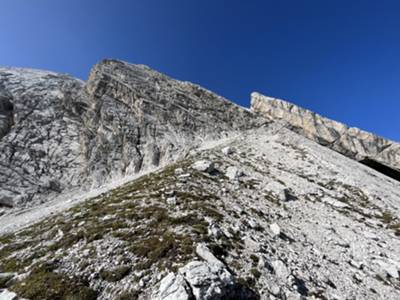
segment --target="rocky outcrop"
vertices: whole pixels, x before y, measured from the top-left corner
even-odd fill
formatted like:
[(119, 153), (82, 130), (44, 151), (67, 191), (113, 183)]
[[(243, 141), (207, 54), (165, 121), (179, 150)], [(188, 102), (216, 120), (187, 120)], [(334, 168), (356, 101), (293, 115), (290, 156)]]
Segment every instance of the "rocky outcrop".
[(8, 68), (10, 69), (0, 69), (0, 204), (10, 206), (23, 204), (27, 202), (44, 200), (47, 196), (57, 194), (68, 186), (77, 185), (80, 181), (77, 173), (84, 162), (80, 155), (79, 133), (82, 128), (74, 101), (83, 86), (82, 82), (66, 75), (34, 70)]
[(241, 107), (194, 84), (174, 80), (143, 65), (133, 65), (114, 60), (104, 60), (93, 68), (81, 99), (86, 102), (87, 111), (84, 116), (85, 134), (82, 142), (85, 157), (88, 161), (87, 174), (94, 173), (98, 181), (104, 181), (108, 174), (115, 172), (121, 174), (136, 172), (144, 168), (161, 165), (170, 162), (183, 148), (187, 149), (194, 146), (200, 141), (206, 139), (213, 139), (225, 136), (231, 132), (255, 127), (264, 122)]
[(385, 174), (400, 180), (400, 144), (394, 142), (356, 128), (347, 126), (343, 124), (323, 117), (311, 111), (299, 107), (291, 103), (281, 100), (265, 96), (258, 93), (252, 93), (251, 98), (251, 110), (269, 119), (279, 121), (292, 130), (320, 144), (358, 161), (362, 162), (381, 171)]
[(204, 244), (198, 244), (196, 251), (197, 255), (204, 261), (192, 261), (180, 268), (177, 274), (171, 273), (164, 277), (160, 283), (159, 287), (154, 294), (153, 299), (162, 300), (218, 300), (227, 299), (250, 300), (256, 300), (260, 298), (254, 292), (238, 283), (234, 277), (222, 262), (216, 258)]
[(64, 191), (98, 186), (112, 179), (169, 163), (203, 140), (227, 136), (233, 132), (255, 127), (266, 122), (260, 118), (254, 118), (252, 113), (194, 84), (177, 81), (141, 65), (134, 65), (114, 60), (105, 60), (93, 67), (86, 85), (81, 81), (65, 75), (35, 70), (8, 68), (0, 69), (0, 205), (17, 206), (47, 201)]

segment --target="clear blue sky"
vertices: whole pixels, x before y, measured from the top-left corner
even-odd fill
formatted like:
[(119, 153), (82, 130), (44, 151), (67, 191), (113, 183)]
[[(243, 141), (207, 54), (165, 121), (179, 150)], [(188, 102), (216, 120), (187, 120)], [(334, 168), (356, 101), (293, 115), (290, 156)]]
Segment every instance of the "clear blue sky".
[(379, 134), (400, 142), (400, 1), (368, 0), (361, 1), (341, 0), (327, 1), (317, 0), (313, 1), (223, 0), (85, 0), (2, 0), (0, 10), (0, 65), (30, 67), (45, 69), (67, 73), (86, 79), (91, 66), (102, 58), (115, 58), (146, 65), (179, 79), (191, 81), (204, 86), (241, 105), (248, 106), (251, 91), (258, 91), (267, 95), (285, 99), (329, 117)]

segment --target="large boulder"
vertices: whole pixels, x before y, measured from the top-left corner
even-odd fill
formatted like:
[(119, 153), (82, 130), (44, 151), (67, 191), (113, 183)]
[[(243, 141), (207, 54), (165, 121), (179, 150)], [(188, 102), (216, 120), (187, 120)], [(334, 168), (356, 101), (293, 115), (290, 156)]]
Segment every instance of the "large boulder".
[(206, 300), (239, 299), (257, 299), (258, 297), (255, 293), (237, 282), (231, 273), (221, 261), (216, 258), (204, 244), (199, 244), (196, 249), (197, 255), (204, 260), (200, 261), (192, 261), (188, 263), (183, 267), (178, 270), (177, 274), (171, 273), (163, 278), (153, 296), (156, 300), (170, 300), (174, 299), (185, 300)]

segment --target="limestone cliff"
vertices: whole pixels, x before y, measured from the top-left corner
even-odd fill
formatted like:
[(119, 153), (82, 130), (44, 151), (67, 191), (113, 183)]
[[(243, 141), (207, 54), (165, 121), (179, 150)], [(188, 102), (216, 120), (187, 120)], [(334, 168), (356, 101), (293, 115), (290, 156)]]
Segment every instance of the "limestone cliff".
[(251, 98), (251, 110), (272, 120), (279, 121), (292, 130), (316, 142), (351, 158), (378, 169), (390, 176), (400, 180), (400, 144), (383, 138), (357, 128), (347, 126), (341, 123), (323, 117), (311, 111), (307, 110), (285, 101), (265, 96), (258, 93), (252, 93)]
[(9, 68), (0, 70), (0, 183), (0, 204), (8, 206), (20, 206), (46, 201), (57, 196), (64, 191), (98, 186), (112, 179), (169, 163), (203, 140), (221, 137), (265, 123), (261, 118), (255, 118), (252, 113), (194, 84), (175, 80), (141, 65), (134, 65), (114, 60), (103, 60), (93, 68), (86, 83), (66, 75), (34, 70)]

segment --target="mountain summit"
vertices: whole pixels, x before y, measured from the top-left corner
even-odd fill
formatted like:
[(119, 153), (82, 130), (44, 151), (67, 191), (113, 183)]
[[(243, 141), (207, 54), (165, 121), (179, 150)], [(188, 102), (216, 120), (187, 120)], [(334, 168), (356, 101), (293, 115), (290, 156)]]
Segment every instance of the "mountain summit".
[(171, 300), (219, 299), (400, 299), (400, 144), (325, 118), (287, 102), (252, 93), (251, 109), (243, 108), (195, 84), (178, 81), (144, 66), (106, 59), (94, 66), (86, 83), (61, 73), (0, 67), (0, 299), (148, 299)]

